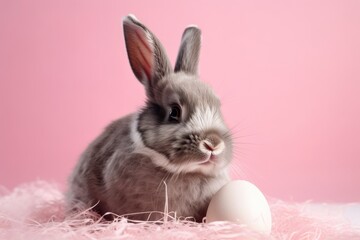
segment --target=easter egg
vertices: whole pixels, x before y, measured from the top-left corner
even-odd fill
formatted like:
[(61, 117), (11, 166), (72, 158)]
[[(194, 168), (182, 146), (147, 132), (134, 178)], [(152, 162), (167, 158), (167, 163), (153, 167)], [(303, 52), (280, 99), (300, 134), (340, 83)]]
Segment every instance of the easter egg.
[(260, 190), (253, 184), (247, 181), (241, 180), (235, 180), (237, 181), (232, 181), (223, 186), (213, 197), (208, 207), (206, 218), (206, 222), (208, 223), (216, 221), (228, 221), (244, 225), (248, 229), (266, 234), (270, 234), (271, 230), (272, 222), (270, 208), (266, 199)]

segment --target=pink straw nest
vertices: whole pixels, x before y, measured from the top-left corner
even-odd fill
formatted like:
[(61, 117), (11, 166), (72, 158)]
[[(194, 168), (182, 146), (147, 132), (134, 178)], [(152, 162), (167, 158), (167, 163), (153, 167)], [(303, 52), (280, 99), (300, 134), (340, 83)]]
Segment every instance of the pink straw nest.
[(55, 240), (72, 239), (99, 239), (103, 240), (138, 239), (149, 239), (153, 240), (160, 239), (240, 239), (289, 239), (293, 240), (300, 239), (308, 240), (323, 239), (329, 240), (354, 239), (360, 239), (360, 229), (353, 226), (343, 218), (319, 218), (304, 210), (310, 203), (295, 204), (282, 202), (277, 200), (271, 200), (270, 204), (273, 221), (272, 232), (270, 236), (265, 236), (248, 230), (243, 226), (227, 222), (203, 223), (196, 223), (188, 219), (177, 218), (171, 213), (165, 214), (162, 220), (155, 222), (130, 222), (124, 217), (119, 216), (113, 221), (109, 222), (100, 217), (90, 209), (72, 216), (64, 216), (64, 195), (56, 185), (41, 181), (38, 181), (20, 186), (12, 191), (0, 187), (0, 239), (8, 240), (17, 239), (51, 239)]

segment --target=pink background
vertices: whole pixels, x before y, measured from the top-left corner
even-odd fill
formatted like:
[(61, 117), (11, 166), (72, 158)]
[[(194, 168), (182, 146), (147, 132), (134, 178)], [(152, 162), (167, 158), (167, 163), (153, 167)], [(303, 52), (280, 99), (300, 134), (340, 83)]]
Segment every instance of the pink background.
[(168, 51), (169, 58), (174, 62), (183, 29), (190, 24), (197, 24), (203, 30), (203, 44), (200, 63), (200, 73), (204, 81), (211, 84), (222, 100), (225, 118), (234, 131), (236, 137), (236, 156), (232, 170), (233, 175), (250, 180), (259, 186), (266, 195), (286, 200), (349, 201), (360, 201), (360, 1), (220, 1), (182, 1), (175, 4), (168, 1), (57, 1), (39, 0), (35, 1), (1, 0), (0, 8), (0, 184), (10, 188), (22, 183), (38, 179), (53, 180), (64, 185), (67, 177), (84, 148), (109, 122), (142, 106), (144, 99), (144, 91), (133, 75), (127, 60), (122, 32), (121, 18), (129, 13), (133, 13), (156, 33)]

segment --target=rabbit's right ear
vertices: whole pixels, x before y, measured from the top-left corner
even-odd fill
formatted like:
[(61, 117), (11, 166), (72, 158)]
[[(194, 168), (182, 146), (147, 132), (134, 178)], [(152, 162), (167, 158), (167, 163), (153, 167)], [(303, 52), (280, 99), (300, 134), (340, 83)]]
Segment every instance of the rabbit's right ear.
[(164, 49), (159, 41), (154, 34), (153, 34), (141, 23), (132, 15), (128, 15), (123, 20), (123, 25), (126, 47), (130, 64), (133, 71), (138, 80), (145, 86), (148, 94), (153, 95), (152, 91), (156, 86), (158, 81), (166, 75), (172, 72), (171, 66)]
[(198, 68), (198, 64), (200, 52), (201, 40), (201, 30), (195, 26), (191, 26), (186, 28), (184, 32), (182, 37), (180, 49), (177, 58), (175, 66), (175, 72), (182, 71), (191, 74), (197, 75)]

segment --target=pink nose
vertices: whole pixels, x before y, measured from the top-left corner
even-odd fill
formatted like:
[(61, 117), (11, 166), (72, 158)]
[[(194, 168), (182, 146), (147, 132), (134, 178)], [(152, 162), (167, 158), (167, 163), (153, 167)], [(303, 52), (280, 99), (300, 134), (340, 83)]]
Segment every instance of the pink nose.
[(216, 147), (213, 146), (210, 142), (204, 141), (203, 144), (206, 149), (210, 151), (214, 151)]
[(218, 134), (214, 133), (208, 133), (203, 140), (202, 139), (198, 146), (200, 151), (208, 155), (210, 154), (213, 156), (221, 154), (224, 151), (225, 147), (225, 143)]

